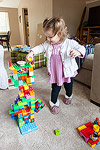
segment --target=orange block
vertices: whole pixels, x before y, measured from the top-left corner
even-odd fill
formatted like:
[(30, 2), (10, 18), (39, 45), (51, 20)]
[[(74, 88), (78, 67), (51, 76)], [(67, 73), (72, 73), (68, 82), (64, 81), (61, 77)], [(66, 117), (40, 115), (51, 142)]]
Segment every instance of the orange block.
[(31, 67), (30, 66), (29, 71), (33, 71), (33, 67)]
[(25, 81), (25, 76), (22, 76), (22, 80)]
[(21, 89), (21, 93), (24, 93), (24, 89)]
[(26, 80), (28, 76), (27, 75), (23, 76), (25, 77), (25, 81)]
[(17, 69), (15, 69), (14, 71), (13, 69), (13, 74), (17, 74)]

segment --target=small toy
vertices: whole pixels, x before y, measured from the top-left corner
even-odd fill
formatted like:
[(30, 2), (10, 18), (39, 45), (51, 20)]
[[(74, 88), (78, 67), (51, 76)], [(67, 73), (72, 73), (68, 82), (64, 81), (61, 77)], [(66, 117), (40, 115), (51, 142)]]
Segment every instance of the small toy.
[(99, 120), (97, 117), (96, 119), (93, 123), (89, 122), (77, 128), (77, 129), (79, 132), (80, 136), (84, 138), (85, 142), (89, 144), (91, 147), (95, 147), (95, 146), (100, 144), (100, 127)]
[(60, 135), (60, 131), (61, 130), (57, 129), (53, 132), (55, 132), (55, 135)]
[(37, 125), (36, 127), (34, 116), (34, 112), (38, 112), (37, 113), (46, 105), (39, 99), (35, 100), (35, 94), (32, 87), (29, 85), (33, 85), (31, 84), (34, 83), (34, 79), (36, 76), (34, 74), (34, 68), (33, 70), (34, 65), (32, 59), (30, 59), (30, 63), (27, 63), (22, 61), (17, 64), (11, 64), (11, 62), (8, 62), (10, 70), (14, 71), (12, 76), (10, 76), (11, 80), (14, 84), (14, 86), (19, 88), (18, 97), (17, 95), (16, 99), (12, 105), (11, 103), (11, 110), (9, 110), (9, 114), (12, 115), (12, 119), (16, 119), (19, 126), (20, 131), (22, 135), (29, 133), (29, 132), (37, 130)]

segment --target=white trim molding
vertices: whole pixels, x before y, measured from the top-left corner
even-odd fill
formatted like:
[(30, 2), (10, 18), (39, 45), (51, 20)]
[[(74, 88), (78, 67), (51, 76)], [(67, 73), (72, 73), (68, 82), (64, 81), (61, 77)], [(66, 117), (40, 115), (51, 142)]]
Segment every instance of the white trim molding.
[(100, 1), (100, 0), (86, 0), (86, 4), (89, 4), (95, 2)]

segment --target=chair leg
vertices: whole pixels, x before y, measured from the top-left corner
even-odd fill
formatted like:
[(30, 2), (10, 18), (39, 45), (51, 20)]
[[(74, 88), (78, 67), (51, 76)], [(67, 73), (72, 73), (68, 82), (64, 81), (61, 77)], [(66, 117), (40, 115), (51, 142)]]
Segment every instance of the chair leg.
[(6, 45), (7, 43), (8, 52), (9, 50), (9, 42), (7, 40)]
[(0, 42), (0, 43), (3, 47), (3, 42)]

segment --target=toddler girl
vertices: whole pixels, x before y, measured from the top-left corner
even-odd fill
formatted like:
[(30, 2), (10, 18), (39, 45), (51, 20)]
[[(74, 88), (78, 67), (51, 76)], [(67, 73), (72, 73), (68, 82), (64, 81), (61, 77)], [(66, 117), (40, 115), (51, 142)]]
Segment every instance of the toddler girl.
[(2, 46), (0, 44), (0, 89), (7, 89), (8, 87), (8, 78), (6, 70), (5, 70), (3, 58), (4, 58), (4, 50)]
[(33, 56), (34, 53), (34, 55), (42, 52), (46, 52), (47, 60), (47, 65), (49, 76), (50, 74), (49, 82), (52, 86), (51, 96), (51, 100), (49, 101), (50, 107), (50, 111), (54, 114), (60, 113), (59, 112), (59, 103), (58, 96), (62, 85), (64, 85), (65, 91), (66, 93), (63, 100), (66, 105), (70, 104), (72, 99), (72, 95), (73, 79), (77, 74), (77, 70), (78, 68), (77, 64), (75, 60), (75, 57), (79, 56), (80, 57), (84, 57), (85, 53), (85, 48), (79, 44), (75, 40), (69, 39), (69, 35), (63, 19), (62, 18), (52, 17), (54, 18), (46, 19), (44, 20), (43, 25), (43, 30), (46, 37), (46, 41), (44, 43), (32, 48), (32, 50), (26, 57), (26, 61), (28, 61), (28, 58)]

